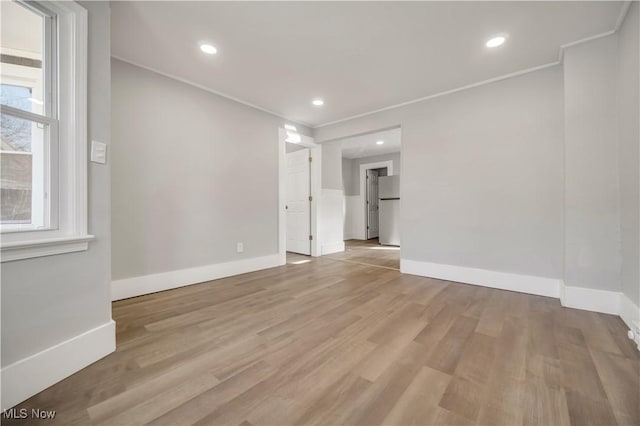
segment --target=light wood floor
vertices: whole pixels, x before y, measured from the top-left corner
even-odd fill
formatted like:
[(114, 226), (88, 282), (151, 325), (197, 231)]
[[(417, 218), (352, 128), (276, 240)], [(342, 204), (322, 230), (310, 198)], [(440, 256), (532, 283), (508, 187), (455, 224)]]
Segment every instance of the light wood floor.
[(399, 270), (400, 268), (400, 247), (390, 246), (384, 246), (379, 244), (376, 238), (371, 240), (349, 240), (345, 241), (345, 251), (340, 253), (335, 253), (324, 257), (375, 266), (379, 266)]
[[(286, 266), (113, 303), (113, 314), (117, 324), (117, 351), (18, 406), (57, 410), (57, 417), (45, 424), (264, 425), (380, 425), (588, 425), (639, 424), (639, 356), (625, 335), (626, 329), (618, 317), (562, 308), (558, 300), (400, 274), (393, 270), (326, 258), (312, 258), (291, 255)], [(2, 424), (30, 424), (22, 420)]]

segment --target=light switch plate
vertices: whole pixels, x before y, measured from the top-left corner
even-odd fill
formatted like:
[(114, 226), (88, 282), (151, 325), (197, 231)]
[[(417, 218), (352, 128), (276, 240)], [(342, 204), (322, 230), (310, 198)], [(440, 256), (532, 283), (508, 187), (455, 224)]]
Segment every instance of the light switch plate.
[(106, 144), (98, 141), (92, 140), (91, 149), (91, 161), (96, 163), (105, 164), (106, 162), (107, 148)]

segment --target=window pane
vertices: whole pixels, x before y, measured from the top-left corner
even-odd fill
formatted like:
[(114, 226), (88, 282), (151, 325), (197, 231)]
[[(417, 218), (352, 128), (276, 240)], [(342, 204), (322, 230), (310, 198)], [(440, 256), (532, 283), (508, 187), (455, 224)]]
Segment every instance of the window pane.
[(44, 106), (43, 41), (45, 20), (44, 16), (17, 3), (2, 1), (0, 5), (1, 10), (0, 53), (0, 103), (5, 105), (40, 114), (44, 114)]
[(45, 166), (46, 150), (45, 142), (48, 130), (46, 125), (15, 117), (2, 113), (1, 120), (0, 179), (0, 195), (1, 225), (30, 225), (37, 228), (45, 226), (46, 196), (45, 192), (47, 179)]

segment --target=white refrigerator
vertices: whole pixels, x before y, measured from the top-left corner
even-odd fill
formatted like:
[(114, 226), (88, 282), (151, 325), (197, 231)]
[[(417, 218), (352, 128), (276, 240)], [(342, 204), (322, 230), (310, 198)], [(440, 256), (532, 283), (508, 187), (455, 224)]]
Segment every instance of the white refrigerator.
[(380, 244), (387, 245), (400, 246), (400, 176), (380, 176), (378, 182), (379, 210), (379, 240)]

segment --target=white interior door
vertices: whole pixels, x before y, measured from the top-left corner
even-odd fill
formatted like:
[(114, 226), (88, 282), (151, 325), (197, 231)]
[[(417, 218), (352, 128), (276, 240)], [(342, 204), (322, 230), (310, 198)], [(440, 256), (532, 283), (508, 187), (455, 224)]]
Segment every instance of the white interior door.
[(310, 204), (310, 164), (309, 160), (310, 154), (309, 149), (303, 149), (290, 153), (286, 154), (287, 160), (286, 222), (287, 242), (286, 247), (287, 251), (308, 255), (311, 255), (311, 248), (310, 231), (311, 227)]
[(378, 237), (379, 231), (379, 217), (378, 194), (378, 182), (379, 172), (376, 170), (366, 170), (366, 192), (367, 214), (367, 239), (370, 239)]

